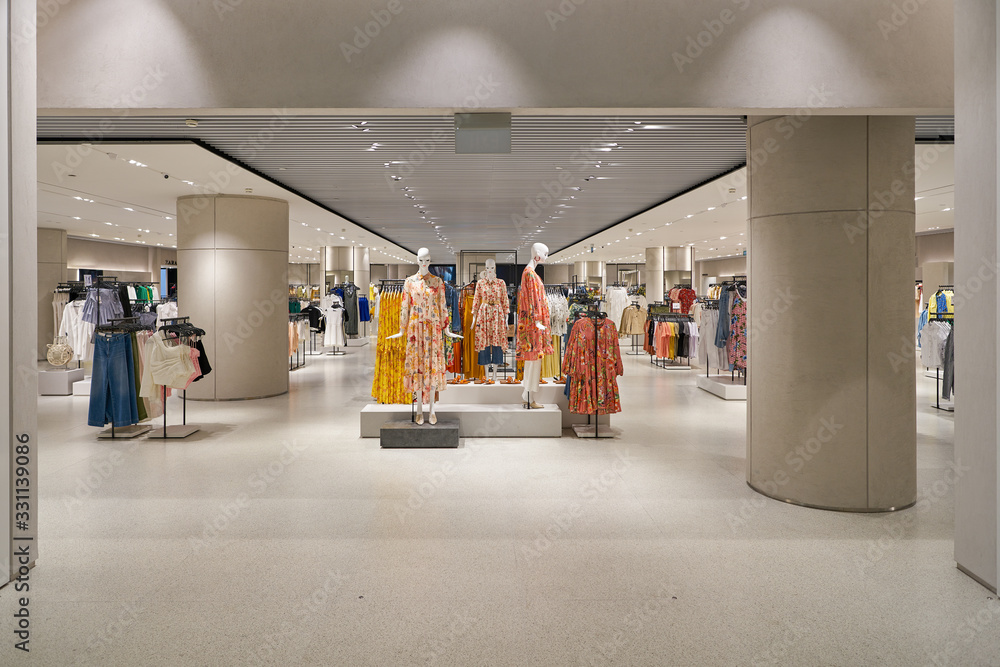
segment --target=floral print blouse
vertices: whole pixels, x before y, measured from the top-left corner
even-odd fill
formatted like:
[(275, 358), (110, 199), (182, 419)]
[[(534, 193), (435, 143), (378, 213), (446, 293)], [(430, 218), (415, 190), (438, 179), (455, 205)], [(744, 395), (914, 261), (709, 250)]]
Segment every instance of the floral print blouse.
[(475, 316), (475, 350), (480, 351), (488, 347), (500, 347), (506, 349), (507, 345), (507, 316), (510, 306), (506, 284), (501, 278), (479, 280), (476, 285), (472, 311)]
[[(517, 299), (517, 316), (516, 351), (518, 360), (525, 361), (539, 360), (546, 355), (553, 354), (552, 333), (549, 327), (550, 321), (550, 313), (543, 281), (532, 268), (526, 267), (523, 272)], [(547, 328), (539, 329), (535, 323), (540, 322)]]
[(745, 370), (747, 365), (747, 309), (746, 300), (735, 294), (730, 316), (730, 337), (728, 343), (728, 358), (731, 365), (737, 370)]
[(406, 279), (400, 311), (400, 328), (406, 340), (403, 382), (404, 390), (410, 393), (420, 392), (423, 402), (429, 402), (434, 390), (446, 389), (446, 358), (444, 332), (450, 323), (450, 314), (447, 304), (444, 282), (441, 278), (433, 275), (424, 276), (417, 274)]

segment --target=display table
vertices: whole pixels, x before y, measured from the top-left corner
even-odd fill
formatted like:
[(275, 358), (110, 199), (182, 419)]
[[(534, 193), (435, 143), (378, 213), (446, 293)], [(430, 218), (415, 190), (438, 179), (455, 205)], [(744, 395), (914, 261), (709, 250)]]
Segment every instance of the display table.
[[(520, 407), (523, 403), (522, 396), (523, 388), (522, 384), (497, 384), (491, 385), (470, 383), (465, 385), (449, 385), (445, 391), (440, 392), (438, 405), (457, 404), (515, 405)], [(562, 413), (562, 428), (570, 428), (576, 424), (587, 424), (589, 415), (577, 415), (569, 411), (568, 400), (565, 394), (565, 384), (542, 384), (532, 398), (537, 403), (544, 405), (552, 404), (558, 407)], [(600, 424), (610, 424), (610, 415), (601, 415)]]
[[(544, 403), (541, 409), (528, 410), (519, 402), (512, 405), (437, 403), (435, 412), (440, 424), (445, 421), (455, 421), (459, 423), (459, 437), (562, 437), (562, 410), (556, 405)], [(391, 422), (411, 422), (411, 406), (395, 404), (368, 404), (361, 410), (361, 438), (380, 438), (382, 427)]]
[(742, 377), (737, 376), (735, 379), (727, 375), (715, 375), (711, 376), (697, 375), (697, 386), (725, 400), (747, 400), (747, 389)]
[(454, 421), (440, 421), (436, 424), (426, 424), (419, 425), (409, 421), (391, 421), (382, 426), (380, 430), (380, 447), (385, 448), (457, 448), (459, 444), (460, 423)]
[(84, 380), (84, 371), (82, 368), (72, 369), (61, 369), (56, 369), (41, 371), (38, 374), (38, 385), (39, 395), (47, 396), (50, 395), (67, 396), (74, 394), (74, 384)]

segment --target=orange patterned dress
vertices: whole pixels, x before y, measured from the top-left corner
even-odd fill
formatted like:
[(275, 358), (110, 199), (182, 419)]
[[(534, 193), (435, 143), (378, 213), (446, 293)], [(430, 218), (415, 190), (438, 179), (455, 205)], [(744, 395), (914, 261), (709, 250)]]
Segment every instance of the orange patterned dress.
[(421, 392), (423, 402), (429, 402), (434, 391), (446, 389), (446, 360), (444, 332), (450, 325), (450, 313), (447, 305), (444, 282), (441, 278), (433, 275), (422, 276), (418, 274), (406, 279), (400, 313), (400, 330), (405, 332), (406, 348), (403, 379), (404, 390), (411, 393)]
[(490, 347), (500, 347), (506, 349), (507, 345), (507, 316), (510, 306), (506, 284), (501, 278), (479, 280), (476, 285), (472, 311), (476, 318), (475, 331), (475, 350), (480, 351)]
[[(544, 283), (533, 269), (526, 267), (523, 273), (517, 299), (517, 315), (516, 350), (518, 360), (523, 361), (539, 360), (546, 355), (553, 354), (552, 335), (550, 328), (550, 313)], [(539, 329), (535, 323), (540, 322), (547, 328)]]

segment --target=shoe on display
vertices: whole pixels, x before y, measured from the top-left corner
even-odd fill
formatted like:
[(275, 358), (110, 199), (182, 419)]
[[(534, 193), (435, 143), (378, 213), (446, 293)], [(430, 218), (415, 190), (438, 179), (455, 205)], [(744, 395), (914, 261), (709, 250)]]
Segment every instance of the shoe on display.
[(532, 401), (530, 405), (531, 410), (532, 409), (540, 409), (544, 407), (544, 406), (534, 401)]

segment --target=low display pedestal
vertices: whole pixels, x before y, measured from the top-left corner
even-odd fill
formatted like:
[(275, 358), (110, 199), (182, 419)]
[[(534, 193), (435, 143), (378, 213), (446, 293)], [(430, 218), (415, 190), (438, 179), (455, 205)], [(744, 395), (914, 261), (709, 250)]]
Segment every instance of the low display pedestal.
[[(445, 421), (453, 421), (459, 424), (460, 437), (562, 437), (562, 412), (557, 405), (546, 404), (540, 409), (526, 410), (522, 403), (497, 405), (485, 404), (455, 404), (437, 403), (436, 414), (440, 424)], [(361, 438), (380, 437), (382, 426), (398, 422), (410, 423), (412, 406), (403, 404), (368, 404), (361, 410)], [(426, 423), (419, 428), (428, 428)]]
[(392, 421), (384, 424), (380, 430), (380, 447), (385, 448), (457, 448), (459, 444), (460, 425), (458, 421), (440, 421), (436, 424), (425, 423), (420, 425), (410, 421)]
[(72, 386), (72, 395), (77, 396), (90, 396), (91, 378), (86, 378), (81, 380), (74, 382)]
[(697, 375), (697, 382), (698, 387), (715, 395), (725, 400), (747, 400), (747, 390), (742, 377), (733, 378), (728, 376), (721, 375), (711, 376)]
[[(463, 385), (449, 385), (447, 389), (439, 393), (438, 406), (462, 404), (523, 406), (522, 392), (524, 388), (521, 384), (511, 384), (497, 383), (492, 385), (471, 383)], [(589, 416), (585, 414), (574, 414), (569, 411), (568, 399), (564, 393), (565, 385), (550, 382), (540, 385), (538, 391), (533, 393), (532, 400), (543, 405), (553, 405), (559, 408), (562, 414), (561, 428), (569, 428), (576, 424), (588, 422)], [(600, 415), (601, 425), (610, 424), (610, 415)]]
[(39, 395), (47, 396), (51, 395), (64, 396), (72, 395), (74, 392), (74, 383), (84, 380), (84, 371), (81, 367), (74, 369), (57, 369), (42, 371), (38, 372), (38, 383)]

